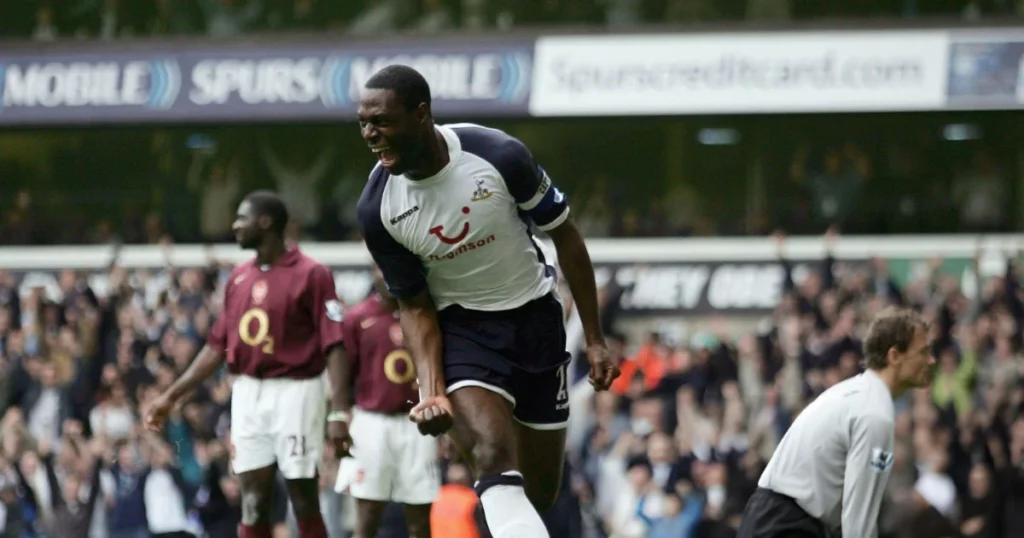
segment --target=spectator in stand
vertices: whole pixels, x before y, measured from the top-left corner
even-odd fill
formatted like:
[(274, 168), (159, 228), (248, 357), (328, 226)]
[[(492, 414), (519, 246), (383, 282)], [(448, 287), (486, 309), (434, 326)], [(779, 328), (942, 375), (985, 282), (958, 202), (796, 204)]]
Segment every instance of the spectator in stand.
[(992, 485), (991, 471), (984, 463), (975, 463), (971, 470), (967, 495), (960, 500), (960, 518), (962, 522), (960, 526), (960, 531), (964, 538), (996, 538), (994, 521), (996, 500)]
[(655, 523), (651, 531), (650, 538), (691, 538), (700, 521), (700, 517), (703, 510), (703, 500), (700, 495), (692, 494), (688, 495), (685, 500), (679, 495), (673, 492), (666, 495), (665, 500), (665, 516)]
[(13, 472), (10, 468), (10, 464), (6, 460), (0, 459), (0, 538), (22, 538), (30, 533), (29, 523), (25, 520), (25, 511), (22, 507), (22, 500), (17, 489), (16, 479), (12, 478)]
[[(103, 465), (100, 459), (103, 454), (102, 442), (87, 443), (82, 436), (82, 428), (77, 424), (69, 427), (68, 440), (62, 449), (74, 462), (81, 461), (84, 465), (68, 470), (64, 464), (59, 469), (51, 455), (46, 454), (45, 469), (50, 493), (52, 510), (49, 523), (45, 525), (45, 532), (54, 537), (79, 538), (88, 538), (95, 508), (101, 492), (100, 483)], [(62, 485), (58, 477), (58, 470), (65, 470)]]
[(156, 435), (148, 434), (144, 438), (143, 442), (147, 451), (150, 464), (143, 486), (144, 503), (147, 508), (148, 529), (152, 538), (187, 538), (189, 525), (186, 507), (186, 500), (191, 489), (185, 481), (180, 470), (175, 464), (171, 447)]
[(71, 401), (66, 387), (62, 386), (57, 376), (56, 365), (51, 362), (45, 362), (38, 359), (32, 359), (40, 361), (32, 366), (38, 368), (38, 382), (32, 384), (22, 404), (27, 419), (29, 431), (34, 439), (56, 439), (59, 435), (59, 427), (63, 421), (71, 416)]
[(117, 381), (116, 374), (110, 374), (104, 377), (110, 380), (112, 385), (109, 390), (109, 396), (100, 401), (93, 409), (90, 414), (90, 428), (94, 435), (100, 436), (112, 442), (128, 440), (131, 435), (136, 424), (134, 415), (126, 396), (124, 385)]
[(146, 481), (148, 474), (142, 452), (134, 440), (127, 440), (114, 445), (109, 451), (105, 460), (112, 463), (110, 469), (115, 485), (113, 504), (110, 509), (109, 527), (110, 531), (110, 538), (148, 538), (149, 533), (145, 497)]
[[(642, 456), (635, 456), (625, 463), (628, 484), (618, 495), (613, 506), (613, 511), (609, 519), (608, 526), (612, 531), (611, 538), (641, 538), (648, 536), (654, 523), (665, 515), (665, 494), (653, 480), (651, 464)], [(628, 442), (634, 439), (630, 436), (622, 437)]]
[(461, 463), (452, 463), (447, 468), (445, 483), (441, 488), (433, 505), (431, 516), (431, 535), (439, 537), (464, 538), (483, 538), (481, 531), (485, 526), (482, 520), (482, 512), (479, 508), (479, 501), (472, 487), (471, 473), (466, 465)]
[(201, 460), (205, 462), (205, 478), (202, 486), (195, 495), (194, 505), (198, 512), (198, 517), (206, 534), (211, 538), (237, 538), (237, 528), (241, 521), (241, 505), (240, 488), (237, 477), (231, 472), (228, 453), (221, 441), (211, 441), (201, 451)]

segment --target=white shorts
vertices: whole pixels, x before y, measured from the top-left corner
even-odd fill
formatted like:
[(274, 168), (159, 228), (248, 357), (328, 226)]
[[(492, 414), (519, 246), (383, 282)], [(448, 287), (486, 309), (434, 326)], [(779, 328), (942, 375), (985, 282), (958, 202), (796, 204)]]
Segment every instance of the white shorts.
[(237, 474), (266, 467), (276, 463), (285, 479), (315, 478), (320, 462), (325, 435), (327, 401), (324, 382), (321, 377), (303, 380), (289, 379), (258, 379), (246, 376), (238, 376), (233, 383), (231, 407), (231, 440), (233, 447), (232, 467)]
[(431, 504), (437, 496), (440, 485), (437, 438), (421, 435), (416, 426), (405, 414), (389, 415), (354, 409), (350, 432), (353, 441), (352, 457), (343, 459), (340, 466), (335, 490), (340, 493), (348, 493), (357, 499), (413, 505)]

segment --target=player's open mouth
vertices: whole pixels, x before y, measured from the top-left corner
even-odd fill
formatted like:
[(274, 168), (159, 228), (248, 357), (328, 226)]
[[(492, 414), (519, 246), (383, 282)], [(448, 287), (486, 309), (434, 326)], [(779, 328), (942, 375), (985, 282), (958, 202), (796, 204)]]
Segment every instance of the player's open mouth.
[(394, 164), (397, 156), (390, 146), (379, 146), (377, 147), (371, 147), (371, 150), (377, 155), (380, 162), (386, 166)]

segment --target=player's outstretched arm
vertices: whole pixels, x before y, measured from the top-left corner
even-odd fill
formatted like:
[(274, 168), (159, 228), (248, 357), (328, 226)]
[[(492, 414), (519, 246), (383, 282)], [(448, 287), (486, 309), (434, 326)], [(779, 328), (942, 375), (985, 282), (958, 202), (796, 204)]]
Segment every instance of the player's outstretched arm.
[(870, 413), (855, 418), (851, 426), (851, 436), (845, 469), (842, 517), (842, 535), (872, 538), (877, 537), (877, 527), (881, 501), (883, 497), (893, 459), (893, 446), (894, 426), (891, 420)]
[(224, 364), (224, 354), (207, 344), (202, 349), (186, 371), (162, 394), (156, 398), (144, 415), (146, 427), (153, 431), (161, 429), (173, 406), (185, 395), (196, 389), (199, 385), (214, 374)]
[(399, 300), (400, 310), (400, 320), (406, 343), (414, 359), (420, 390), (420, 401), (410, 413), (410, 417), (418, 426), (421, 434), (439, 436), (452, 427), (452, 409), (446, 397), (446, 388), (443, 375), (442, 356), (442, 338), (436, 309), (428, 290), (424, 288), (412, 298)]
[(590, 380), (596, 390), (607, 390), (619, 374), (619, 367), (612, 362), (608, 352), (600, 322), (597, 297), (597, 292), (593, 266), (584, 239), (570, 216), (556, 227), (547, 231), (556, 248), (559, 264), (570, 289), (584, 329), (588, 357), (591, 367)]

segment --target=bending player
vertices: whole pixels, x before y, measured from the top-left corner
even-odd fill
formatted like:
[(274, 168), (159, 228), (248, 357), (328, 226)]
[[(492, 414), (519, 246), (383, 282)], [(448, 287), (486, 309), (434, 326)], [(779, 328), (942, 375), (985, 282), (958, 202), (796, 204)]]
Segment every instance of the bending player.
[(928, 336), (929, 326), (915, 311), (890, 307), (879, 314), (870, 326), (863, 346), (867, 371), (827, 389), (801, 412), (784, 436), (759, 480), (758, 488), (748, 501), (738, 533), (738, 538), (826, 537), (830, 531), (840, 530), (843, 537), (876, 538), (879, 509), (893, 460), (895, 415), (893, 400), (907, 389), (925, 387), (930, 383), (934, 361)]
[(553, 272), (530, 234), (531, 224), (551, 236), (585, 329), (591, 381), (597, 390), (605, 390), (618, 375), (618, 367), (611, 362), (599, 323), (594, 272), (583, 238), (570, 217), (567, 201), (521, 142), (501, 131), (468, 124), (436, 126), (432, 119), (430, 88), (422, 76), (410, 67), (395, 65), (380, 70), (366, 82), (358, 111), (362, 135), (379, 160), (359, 201), (358, 218), (364, 239), (391, 292), (399, 301), (401, 326), (418, 371), (420, 401), (409, 414), (422, 433), (436, 436), (447, 432), (472, 467), (487, 524), (495, 538), (549, 536), (537, 511), (549, 508), (559, 494), (569, 410), (564, 318)]
[[(433, 437), (420, 435), (416, 426), (409, 421), (408, 414), (417, 398), (415, 386), (416, 372), (410, 354), (403, 346), (397, 301), (388, 292), (379, 269), (374, 267), (375, 293), (345, 313), (343, 328), (349, 362), (331, 370), (331, 385), (336, 387), (328, 424), (328, 434), (340, 456), (345, 454), (350, 433), (355, 442), (351, 447), (352, 458), (343, 458), (335, 490), (350, 493), (356, 500), (357, 512), (355, 538), (373, 538), (377, 536), (387, 502), (392, 501), (404, 504), (405, 517), (411, 538), (429, 538), (431, 505), (440, 489), (437, 442)], [(350, 415), (349, 394), (353, 385), (356, 406)]]
[(283, 235), (289, 217), (283, 201), (272, 192), (258, 191), (248, 195), (239, 207), (233, 229), (240, 247), (257, 251), (255, 258), (234, 268), (226, 284), (223, 308), (203, 348), (186, 372), (148, 408), (145, 420), (149, 429), (160, 429), (174, 405), (222, 367), (226, 359), (228, 370), (237, 376), (232, 387), (231, 418), (232, 465), (239, 478), (242, 496), (242, 522), (238, 533), (241, 538), (271, 538), (272, 493), (277, 469), (285, 478), (301, 538), (327, 538), (320, 510), (317, 469), (324, 440), (324, 424), (327, 399), (322, 375), (329, 360), (333, 365), (342, 362), (342, 306), (337, 300), (333, 278), (328, 269), (298, 251), (286, 248)]

